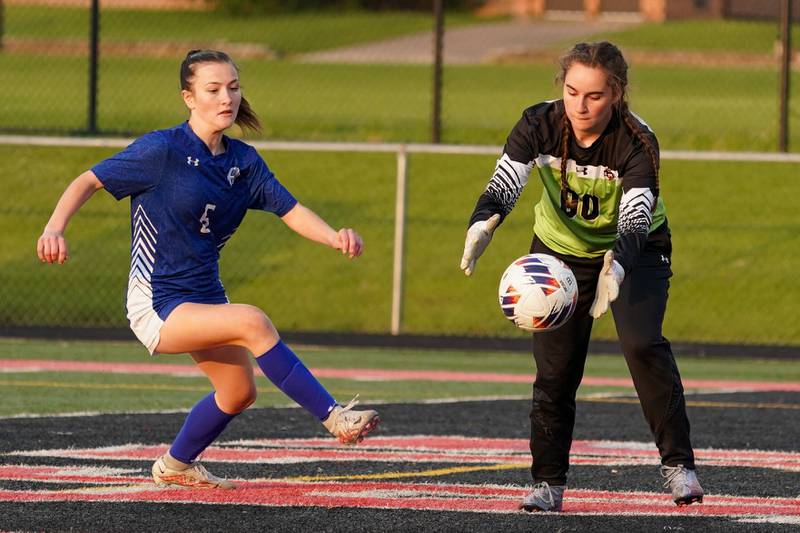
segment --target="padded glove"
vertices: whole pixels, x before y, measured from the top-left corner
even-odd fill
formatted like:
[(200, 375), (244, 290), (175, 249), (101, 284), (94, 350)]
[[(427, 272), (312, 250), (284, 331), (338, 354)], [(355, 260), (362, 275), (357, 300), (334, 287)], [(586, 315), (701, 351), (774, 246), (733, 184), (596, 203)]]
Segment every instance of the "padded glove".
[(460, 266), (466, 275), (470, 276), (474, 270), (477, 259), (481, 256), (491, 240), (493, 233), (500, 221), (500, 214), (494, 214), (488, 220), (475, 222), (468, 230), (465, 242), (464, 251)]
[(619, 294), (619, 288), (625, 277), (625, 273), (623, 268), (614, 258), (613, 251), (609, 250), (605, 253), (603, 266), (599, 275), (595, 297), (589, 312), (592, 317), (597, 319), (608, 310), (610, 303), (616, 300)]

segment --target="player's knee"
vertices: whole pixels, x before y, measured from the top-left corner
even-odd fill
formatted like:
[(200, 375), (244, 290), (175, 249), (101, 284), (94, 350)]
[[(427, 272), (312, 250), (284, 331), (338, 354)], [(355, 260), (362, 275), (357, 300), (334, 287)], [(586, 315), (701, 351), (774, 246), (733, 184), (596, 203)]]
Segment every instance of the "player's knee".
[(622, 340), (622, 347), (625, 354), (636, 358), (648, 356), (650, 353), (660, 351), (660, 348), (663, 343), (661, 339), (656, 339), (643, 335), (633, 335)]
[(221, 409), (230, 414), (236, 414), (245, 410), (254, 403), (257, 397), (257, 389), (254, 383), (245, 386), (237, 387), (228, 391), (217, 391), (217, 400)]
[(259, 351), (259, 347), (265, 344), (269, 345), (274, 344), (274, 339), (278, 337), (277, 332), (272, 323), (262, 310), (254, 306), (247, 305), (242, 308), (239, 319), (243, 334), (244, 339), (255, 355)]

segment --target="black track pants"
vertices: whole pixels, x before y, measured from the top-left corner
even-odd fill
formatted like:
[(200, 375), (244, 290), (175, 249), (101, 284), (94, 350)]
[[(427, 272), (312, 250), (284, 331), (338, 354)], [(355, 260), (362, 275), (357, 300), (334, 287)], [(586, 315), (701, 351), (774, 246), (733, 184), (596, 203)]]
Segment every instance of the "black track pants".
[[(669, 342), (661, 333), (667, 300), (670, 275), (669, 256), (660, 251), (646, 247), (638, 266), (626, 275), (618, 298), (611, 306), (622, 349), (641, 403), (642, 408), (660, 453), (662, 464), (673, 466), (680, 464), (694, 469), (694, 457), (689, 435), (689, 427), (682, 384)], [(553, 252), (535, 239), (532, 251), (556, 255), (569, 264), (576, 277), (579, 289), (579, 302), (574, 314), (566, 324), (552, 332), (533, 334), (533, 348), (537, 371), (533, 391), (531, 422), (532, 475), (535, 482), (546, 481), (552, 485), (565, 485), (575, 419), (576, 393), (582, 378), (593, 320), (589, 313), (603, 261), (578, 261)]]

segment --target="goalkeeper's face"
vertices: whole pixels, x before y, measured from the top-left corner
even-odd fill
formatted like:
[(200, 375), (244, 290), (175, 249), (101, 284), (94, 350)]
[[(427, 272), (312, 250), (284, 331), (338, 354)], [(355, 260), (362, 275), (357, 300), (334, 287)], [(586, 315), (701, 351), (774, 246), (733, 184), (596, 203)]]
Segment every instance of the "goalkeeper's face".
[(222, 131), (232, 126), (236, 118), (241, 102), (241, 95), (237, 70), (232, 64), (224, 62), (207, 62), (195, 66), (194, 75), (191, 80), (191, 91), (182, 90), (184, 101), (190, 110), (191, 115), (190, 122), (199, 125), (211, 131)]
[(563, 99), (567, 115), (571, 122), (573, 130), (578, 137), (592, 136), (601, 134), (607, 125), (612, 115), (613, 109), (619, 98), (615, 94), (608, 82), (608, 75), (605, 70), (575, 62), (569, 68), (564, 78), (563, 91)]

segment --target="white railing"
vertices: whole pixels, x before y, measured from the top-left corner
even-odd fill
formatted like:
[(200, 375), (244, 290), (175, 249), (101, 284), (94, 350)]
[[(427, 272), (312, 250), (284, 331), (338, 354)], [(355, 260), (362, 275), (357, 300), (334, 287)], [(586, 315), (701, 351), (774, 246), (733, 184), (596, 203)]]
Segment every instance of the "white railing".
[[(502, 146), (484, 145), (463, 145), (396, 143), (322, 142), (267, 141), (248, 141), (251, 145), (258, 149), (277, 151), (396, 153), (397, 162), (392, 298), (391, 315), (391, 333), (396, 336), (401, 332), (402, 300), (404, 280), (404, 264), (407, 176), (407, 160), (410, 153), (474, 155), (501, 155)], [(782, 163), (800, 163), (800, 153), (738, 152), (661, 151), (661, 159), (668, 160), (772, 162)], [(59, 147), (107, 147), (122, 148), (131, 143), (133, 138), (84, 138), (8, 135), (0, 135), (0, 145), (54, 146)], [(486, 169), (488, 179), (492, 169)]]

